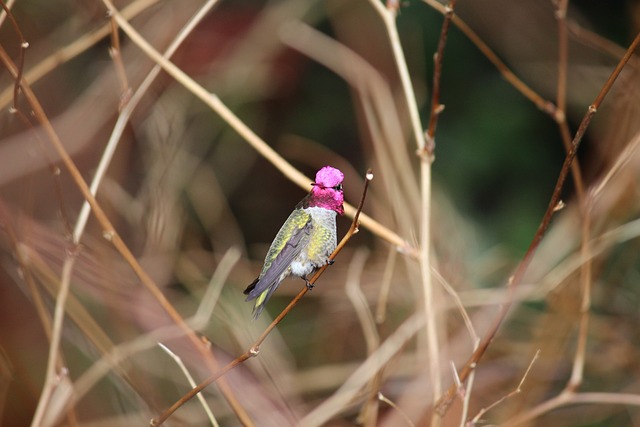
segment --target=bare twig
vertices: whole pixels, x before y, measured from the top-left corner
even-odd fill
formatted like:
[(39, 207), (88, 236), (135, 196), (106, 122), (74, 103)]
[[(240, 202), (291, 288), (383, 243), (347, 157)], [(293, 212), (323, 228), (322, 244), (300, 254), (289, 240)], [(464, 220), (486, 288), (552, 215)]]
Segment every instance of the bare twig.
[[(426, 331), (425, 331), (429, 357), (429, 370), (434, 400), (440, 395), (442, 387), (440, 371), (438, 326), (431, 273), (431, 165), (433, 157), (430, 153), (420, 118), (417, 104), (409, 72), (396, 25), (396, 7), (386, 8), (377, 0), (371, 0), (371, 4), (382, 20), (391, 46), (394, 62), (398, 72), (403, 92), (403, 97), (408, 110), (412, 131), (412, 136), (415, 140), (420, 161), (420, 253), (419, 258), (426, 322)], [(449, 24), (445, 24), (442, 35), (446, 38)], [(441, 61), (442, 55), (436, 59)], [(444, 48), (444, 39), (441, 44)], [(437, 420), (432, 420), (437, 424)]]
[[(306, 189), (310, 180), (290, 164), (233, 113), (216, 95), (209, 92), (171, 62), (165, 58), (144, 39), (128, 22), (113, 5), (110, 0), (102, 0), (105, 5), (116, 20), (121, 28), (131, 39), (138, 46), (171, 76), (215, 112), (235, 131), (261, 155), (289, 179), (302, 188)], [(414, 250), (412, 246), (394, 232), (382, 225), (365, 214), (360, 214), (361, 225), (395, 246), (402, 251), (413, 254)], [(357, 209), (345, 203), (345, 214), (353, 218)]]
[(2, 7), (4, 14), (3, 18), (8, 17), (17, 36), (19, 41), (19, 49), (18, 58), (16, 66), (17, 71), (15, 81), (14, 79), (13, 100), (14, 100), (13, 107), (15, 109), (19, 109), (17, 104), (20, 91), (20, 83), (24, 70), (25, 51), (29, 46), (29, 44), (24, 37), (19, 25), (18, 24), (10, 10), (9, 6), (5, 4), (3, 0), (0, 0), (0, 4)]
[(351, 262), (346, 283), (346, 294), (354, 308), (361, 326), (367, 347), (367, 353), (371, 354), (379, 345), (380, 338), (375, 326), (375, 321), (360, 287), (360, 279), (368, 254), (368, 250), (363, 248), (358, 250), (354, 256)]
[(59, 362), (60, 346), (66, 303), (70, 288), (71, 273), (77, 258), (77, 250), (67, 251), (67, 256), (63, 266), (60, 289), (56, 299), (52, 325), (51, 339), (45, 377), (45, 381), (31, 425), (33, 427), (38, 427), (44, 422), (49, 406), (50, 400), (55, 390), (61, 384), (58, 380), (58, 371), (56, 368)]
[(488, 406), (480, 410), (476, 415), (469, 423), (470, 427), (478, 423), (483, 415), (504, 401), (521, 392), (524, 382), (529, 374), (531, 370), (533, 365), (538, 358), (541, 350), (537, 350), (535, 354), (530, 362), (517, 387), (513, 390)]
[[(158, 346), (170, 356), (176, 363), (179, 367), (183, 373), (188, 382), (191, 387), (195, 387), (196, 383), (188, 369), (182, 360), (180, 356), (177, 355), (163, 343), (159, 342)], [(202, 407), (210, 421), (211, 425), (215, 427), (220, 427), (215, 417), (206, 401), (202, 395), (203, 394), (198, 394), (197, 398)]]
[(0, 12), (0, 27), (2, 26), (4, 22), (8, 15), (9, 14), (5, 11), (8, 9), (9, 11), (13, 6), (15, 4), (15, 0), (8, 0), (5, 4), (6, 8), (3, 8), (2, 12)]
[[(161, 327), (111, 348), (75, 381), (73, 394), (67, 397), (66, 408), (76, 405), (95, 385), (101, 379), (123, 360), (137, 353), (154, 347), (158, 342), (184, 336), (184, 330), (180, 325), (172, 325)], [(240, 252), (236, 249), (229, 249), (220, 262), (210, 281), (208, 289), (205, 293), (195, 315), (185, 321), (195, 329), (200, 329), (207, 325), (213, 312), (217, 296), (222, 288), (232, 268), (240, 257)]]
[(117, 24), (113, 18), (110, 19), (111, 35), (111, 46), (109, 49), (109, 53), (114, 63), (117, 76), (121, 86), (120, 109), (125, 105), (126, 105), (131, 95), (131, 90), (121, 55), (120, 40)]
[[(109, 35), (110, 29), (110, 24), (105, 24), (98, 29), (83, 36), (78, 38), (68, 45), (48, 56), (25, 72), (24, 76), (27, 81), (33, 84), (60, 65), (74, 58), (94, 45)], [(152, 5), (160, 0), (137, 0), (125, 6), (121, 12), (126, 19), (130, 19), (138, 15)], [(12, 90), (7, 89), (0, 92), (0, 108), (3, 108), (12, 98)], [(11, 3), (7, 1), (7, 6)]]
[[(467, 37), (485, 56), (496, 68), (508, 82), (541, 110), (553, 116), (555, 115), (555, 105), (541, 96), (515, 75), (507, 66), (479, 36), (460, 18), (455, 13), (452, 17), (452, 22), (458, 29), (464, 33)], [(446, 7), (436, 0), (422, 0), (429, 6), (443, 14), (447, 13)]]
[[(91, 193), (95, 196), (110, 165), (119, 143), (120, 139), (133, 112), (154, 81), (161, 71), (161, 67), (156, 65), (145, 78), (133, 95), (129, 101), (120, 112), (118, 119), (114, 127), (101, 158), (91, 183), (90, 189)], [(185, 25), (171, 43), (164, 53), (163, 57), (170, 58), (174, 54), (186, 38), (201, 21), (212, 8), (218, 3), (218, 0), (208, 0)], [(74, 233), (75, 236), (83, 234), (91, 209), (89, 203), (85, 201), (81, 209)]]
[(396, 355), (406, 344), (410, 340), (425, 326), (424, 312), (416, 311), (399, 326), (380, 346), (374, 353), (367, 357), (333, 395), (316, 407), (299, 422), (298, 427), (325, 426), (331, 418), (342, 411), (357, 397), (361, 395), (361, 391), (381, 369), (388, 364), (390, 359)]
[[(437, 49), (434, 59), (433, 83), (432, 92), (431, 113), (427, 130), (427, 149), (432, 151), (435, 147), (434, 139), (439, 116), (444, 107), (440, 102), (441, 77), (444, 52), (451, 22), (454, 15), (455, 4), (455, 0), (450, 0), (448, 6), (445, 6), (444, 17)], [(431, 142), (432, 146), (428, 147)]]
[[(513, 302), (511, 298), (515, 288), (521, 281), (550, 223), (560, 199), (561, 191), (585, 132), (597, 110), (600, 106), (627, 62), (640, 43), (640, 32), (635, 38), (601, 89), (594, 101), (588, 108), (572, 141), (570, 149), (567, 153), (549, 203), (541, 222), (523, 258), (518, 265), (514, 274), (509, 280), (507, 288), (510, 296), (509, 301), (503, 305), (491, 326), (483, 338), (477, 350), (472, 354), (459, 373), (460, 378), (463, 382), (471, 371), (475, 368), (490, 344), (507, 314)], [(437, 407), (438, 412), (442, 415), (446, 412), (455, 394), (455, 387), (451, 386), (438, 402)]]
[(546, 401), (530, 410), (524, 412), (503, 424), (502, 427), (513, 427), (527, 422), (534, 419), (543, 414), (564, 406), (582, 404), (623, 405), (640, 407), (640, 395), (628, 393), (611, 393), (589, 392), (578, 393), (570, 392), (564, 392), (553, 398)]
[[(581, 243), (580, 248), (581, 256), (585, 260), (580, 269), (581, 304), (580, 309), (580, 320), (578, 330), (578, 338), (572, 366), (572, 372), (566, 387), (573, 390), (577, 389), (582, 382), (584, 368), (591, 299), (592, 264), (590, 255), (591, 249), (589, 244), (591, 232), (591, 210), (587, 203), (580, 165), (576, 162), (570, 166), (576, 191), (577, 200), (581, 218)], [(568, 56), (568, 37), (567, 16), (568, 0), (558, 0), (556, 10), (556, 17), (558, 24), (559, 50), (557, 96), (557, 111), (556, 118), (566, 151), (570, 151), (571, 145), (570, 131), (566, 119), (566, 103)]]
[[(50, 122), (40, 103), (28, 84), (24, 79), (19, 79), (20, 88), (33, 111), (35, 117), (42, 127), (53, 147), (62, 160), (72, 179), (84, 197), (89, 203), (98, 221), (103, 228), (103, 237), (112, 243), (116, 249), (130, 266), (139, 278), (141, 282), (177, 325), (181, 326), (194, 345), (201, 353), (205, 361), (213, 357), (202, 347), (201, 343), (179, 313), (167, 299), (149, 275), (142, 267), (115, 229), (113, 225), (90, 191), (79, 170), (65, 149), (63, 144)], [(0, 46), (0, 60), (15, 80), (20, 76), (18, 69), (2, 46)], [(59, 317), (61, 327), (66, 297), (68, 293), (68, 283), (63, 282), (58, 299), (60, 312)], [(53, 369), (54, 363), (50, 363), (47, 377), (53, 379), (49, 382), (52, 384), (55, 373)], [(52, 347), (58, 349), (53, 344), (59, 344), (59, 340), (53, 338)], [(54, 335), (56, 331), (55, 320), (54, 321)], [(72, 264), (72, 257), (67, 264)], [(45, 405), (47, 400), (45, 395)]]
[[(347, 296), (352, 304), (362, 329), (367, 348), (367, 354), (371, 354), (380, 346), (380, 339), (373, 316), (360, 287), (362, 273), (369, 251), (365, 248), (358, 250), (353, 257), (349, 267), (349, 271), (345, 286)], [(382, 376), (382, 369), (378, 374), (373, 377), (370, 383), (368, 392), (370, 397), (365, 401), (357, 420), (366, 427), (373, 427), (377, 425), (378, 406), (379, 402), (377, 398), (377, 394), (379, 390)]]
[(376, 322), (379, 324), (383, 323), (386, 317), (386, 312), (387, 302), (392, 280), (397, 256), (397, 252), (394, 248), (390, 248), (381, 281), (380, 290), (377, 303), (376, 314)]
[[(419, 190), (410, 174), (398, 174), (397, 171), (402, 170), (412, 161), (406, 151), (396, 149), (388, 143), (405, 137), (399, 117), (395, 114), (389, 114), (389, 110), (395, 110), (395, 102), (393, 92), (380, 72), (353, 50), (306, 24), (293, 21), (283, 26), (279, 34), (283, 42), (333, 71), (344, 79), (359, 95), (367, 124), (371, 131), (372, 140), (379, 157), (389, 158), (390, 162), (380, 162), (381, 172), (385, 178), (384, 183), (393, 197), (417, 204)], [(406, 226), (414, 222), (411, 212), (413, 207), (396, 210), (397, 222)], [(402, 246), (394, 245), (395, 250), (417, 259), (420, 251), (406, 241)], [(380, 229), (376, 223), (368, 225), (363, 215), (362, 225), (385, 240), (395, 243), (385, 237), (386, 230)]]
[(405, 412), (400, 408), (392, 401), (385, 396), (381, 393), (378, 393), (378, 399), (383, 402), (387, 404), (397, 411), (406, 423), (407, 425), (411, 427), (415, 427), (415, 425)]

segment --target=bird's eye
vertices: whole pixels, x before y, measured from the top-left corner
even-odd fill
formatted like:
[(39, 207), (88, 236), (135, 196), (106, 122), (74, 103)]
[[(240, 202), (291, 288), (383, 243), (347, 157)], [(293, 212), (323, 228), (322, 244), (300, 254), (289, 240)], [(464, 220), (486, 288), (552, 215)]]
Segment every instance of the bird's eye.
[(342, 191), (342, 184), (339, 184), (334, 187), (332, 188), (337, 191)]

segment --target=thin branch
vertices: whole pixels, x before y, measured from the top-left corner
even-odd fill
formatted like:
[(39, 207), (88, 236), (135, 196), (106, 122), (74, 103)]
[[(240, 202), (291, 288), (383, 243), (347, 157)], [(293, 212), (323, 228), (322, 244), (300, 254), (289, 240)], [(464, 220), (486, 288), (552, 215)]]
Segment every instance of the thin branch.
[[(121, 28), (138, 47), (142, 50), (168, 74), (209, 107), (217, 114), (254, 149), (289, 179), (302, 188), (306, 189), (310, 180), (290, 164), (233, 113), (216, 95), (209, 92), (174, 64), (165, 58), (144, 39), (128, 22), (113, 5), (110, 0), (102, 0)], [(415, 252), (414, 248), (407, 242), (390, 229), (382, 225), (365, 214), (361, 214), (359, 220), (361, 224), (372, 232), (395, 246), (400, 250), (411, 255)], [(353, 218), (357, 209), (345, 203), (345, 211), (346, 215)]]
[[(372, 354), (380, 345), (380, 339), (373, 316), (362, 291), (360, 285), (362, 274), (369, 251), (368, 249), (362, 248), (355, 253), (350, 264), (347, 275), (345, 290), (358, 318), (365, 339), (368, 355)], [(357, 418), (358, 422), (366, 427), (372, 427), (377, 425), (378, 406), (379, 402), (377, 398), (377, 394), (380, 388), (382, 373), (380, 370), (372, 379), (368, 387), (369, 396), (363, 405)]]
[[(183, 396), (159, 416), (151, 420), (151, 426), (158, 426), (164, 423), (174, 412), (200, 392), (230, 371), (250, 358), (258, 355), (260, 350), (260, 346), (271, 332), (284, 318), (307, 292), (310, 288), (305, 285), (302, 289), (272, 322), (247, 351), (219, 370), (206, 379)], [(361, 199), (356, 211), (354, 218), (348, 231), (329, 258), (330, 261), (334, 259), (348, 242), (355, 233), (359, 232), (359, 217), (365, 201), (369, 184), (373, 177), (371, 170), (368, 170), (365, 177), (364, 187)], [(313, 277), (309, 280), (309, 284), (313, 285), (328, 267), (329, 262), (317, 270)]]
[[(94, 176), (91, 183), (90, 189), (91, 193), (95, 196), (110, 165), (123, 133), (130, 118), (133, 112), (161, 71), (160, 65), (155, 65), (140, 85), (131, 98), (121, 111), (102, 155)], [(206, 15), (218, 2), (218, 0), (208, 0), (185, 25), (180, 31), (165, 51), (162, 57), (170, 58), (177, 50), (187, 37)], [(81, 209), (74, 233), (75, 236), (82, 235), (90, 214), (91, 208), (86, 200)]]
[[(513, 302), (512, 298), (514, 290), (520, 283), (551, 221), (560, 200), (561, 191), (583, 137), (595, 113), (600, 106), (627, 62), (640, 43), (640, 32), (633, 41), (601, 89), (594, 101), (588, 108), (572, 141), (570, 149), (567, 153), (549, 203), (541, 222), (523, 258), (518, 265), (514, 274), (508, 281), (507, 289), (509, 294), (509, 299), (501, 308), (493, 323), (483, 338), (478, 348), (470, 357), (459, 374), (461, 380), (465, 381), (469, 374), (477, 365), (495, 336), (507, 314)], [(455, 387), (451, 386), (439, 400), (436, 409), (442, 416), (446, 412), (455, 394)]]
[(539, 348), (534, 355), (521, 379), (517, 387), (513, 390), (488, 406), (484, 408), (482, 408), (470, 422), (469, 425), (474, 425), (478, 423), (483, 415), (492, 409), (506, 400), (521, 392), (524, 383), (540, 353)]
[[(60, 405), (60, 411), (76, 405), (102, 378), (114, 369), (122, 361), (142, 351), (152, 348), (160, 341), (164, 341), (184, 336), (184, 329), (178, 325), (173, 324), (161, 327), (139, 336), (132, 340), (113, 346), (75, 381), (73, 394), (69, 396), (66, 402), (66, 406)], [(198, 331), (208, 324), (215, 307), (214, 303), (230, 272), (240, 257), (240, 251), (236, 249), (230, 249), (225, 253), (209, 283), (209, 287), (201, 301), (195, 315), (184, 321)], [(209, 346), (204, 347), (209, 351)]]
[[(205, 360), (213, 362), (213, 356), (203, 348), (202, 344), (193, 331), (185, 322), (179, 313), (168, 300), (149, 275), (142, 267), (115, 229), (113, 225), (90, 191), (88, 186), (79, 170), (65, 148), (34, 93), (28, 83), (22, 78), (19, 82), (21, 90), (33, 111), (35, 118), (41, 125), (49, 140), (85, 199), (89, 202), (94, 213), (103, 230), (103, 237), (112, 243), (115, 248), (130, 266), (145, 287), (158, 302), (176, 324), (180, 325), (195, 347), (201, 354)], [(16, 80), (19, 75), (18, 69), (2, 46), (0, 46), (0, 60), (12, 76)], [(60, 295), (65, 296), (64, 286), (61, 286)], [(53, 371), (49, 371), (50, 379), (54, 375)], [(66, 298), (58, 298), (63, 303)], [(65, 309), (61, 303), (60, 310)], [(54, 339), (53, 343), (59, 341)]]
[[(384, 77), (365, 59), (343, 44), (304, 23), (294, 21), (281, 26), (280, 39), (287, 45), (328, 68), (344, 79), (356, 92), (360, 98), (366, 123), (369, 129), (377, 156), (388, 160), (380, 163), (381, 172), (385, 177), (384, 183), (390, 196), (396, 201), (405, 200), (409, 203), (417, 205), (419, 190), (417, 185), (410, 174), (398, 174), (397, 171), (406, 169), (412, 160), (406, 150), (397, 150), (388, 143), (405, 138), (405, 132), (397, 114), (388, 114), (396, 109), (395, 95)], [(409, 206), (403, 209), (396, 210), (397, 222), (407, 226), (415, 221), (411, 213), (417, 206)], [(419, 250), (407, 243), (402, 246), (394, 245), (394, 249), (416, 259), (419, 257)], [(384, 239), (383, 234), (368, 226), (363, 216), (361, 224)]]
[(513, 427), (530, 421), (544, 414), (565, 406), (584, 404), (623, 405), (640, 407), (640, 395), (628, 393), (611, 393), (589, 392), (578, 393), (568, 392), (564, 392), (552, 399), (546, 401), (529, 410), (522, 413), (501, 425), (501, 427)]
[(383, 323), (386, 317), (386, 310), (388, 299), (390, 289), (397, 256), (397, 250), (394, 248), (390, 248), (382, 277), (376, 311), (376, 322), (379, 324)]
[[(182, 360), (180, 356), (177, 355), (164, 344), (159, 341), (158, 346), (170, 356), (175, 362), (179, 367), (191, 387), (195, 387), (196, 383), (189, 371)], [(206, 401), (202, 395), (203, 394), (198, 394), (197, 398), (202, 407), (210, 421), (211, 425), (215, 427), (220, 427), (215, 417)]]
[(457, 292), (455, 290), (439, 272), (436, 268), (432, 268), (432, 273), (445, 290), (453, 299), (455, 304), (458, 309), (468, 331), (471, 338), (474, 343), (478, 341), (479, 339), (476, 332), (469, 315), (467, 312), (461, 299)]
[(20, 82), (22, 78), (24, 70), (24, 66), (25, 52), (29, 45), (24, 36), (8, 5), (5, 4), (3, 0), (0, 0), (0, 4), (2, 7), (4, 14), (3, 18), (8, 17), (17, 36), (20, 48), (19, 49), (18, 58), (16, 66), (17, 70), (16, 77), (14, 81), (13, 98), (13, 108), (17, 110), (18, 109), (17, 105), (20, 91)]
[[(420, 161), (420, 251), (419, 258), (426, 324), (426, 336), (429, 358), (429, 370), (434, 400), (440, 395), (442, 387), (440, 371), (438, 326), (431, 274), (431, 167), (433, 157), (427, 142), (420, 118), (416, 99), (406, 61), (396, 26), (397, 7), (386, 8), (377, 0), (371, 0), (370, 3), (383, 21), (392, 50), (394, 62), (398, 72), (403, 92), (403, 97), (407, 107), (412, 130), (412, 136), (415, 140)], [(446, 39), (448, 31), (448, 22), (441, 35)], [(433, 419), (431, 424), (437, 424), (438, 420)], [(444, 47), (444, 40), (441, 40), (440, 46)], [(436, 59), (441, 61), (442, 55)]]
[[(466, 386), (464, 389), (465, 393), (463, 397), (462, 408), (460, 419), (460, 427), (465, 427), (468, 416), (472, 392), (475, 380), (476, 372), (474, 369), (468, 377), (466, 382)], [(480, 341), (479, 340), (474, 344), (476, 349)], [(456, 373), (457, 376), (457, 370)]]
[(356, 252), (350, 264), (347, 276), (346, 287), (346, 294), (354, 309), (360, 323), (367, 347), (367, 353), (371, 354), (379, 345), (380, 338), (375, 325), (375, 321), (360, 287), (360, 281), (366, 260), (368, 256), (368, 250), (363, 248)]
[[(484, 55), (496, 68), (508, 82), (541, 110), (555, 117), (556, 108), (553, 103), (545, 99), (537, 93), (525, 83), (517, 77), (495, 53), (461, 18), (454, 14), (452, 17), (452, 22)], [(436, 0), (422, 0), (429, 6), (443, 14), (447, 13), (446, 7)]]
[[(30, 84), (34, 84), (47, 74), (60, 65), (76, 57), (109, 35), (110, 29), (110, 24), (105, 24), (96, 30), (76, 39), (68, 45), (56, 51), (42, 60), (25, 72), (24, 77)], [(122, 9), (121, 14), (128, 19), (133, 18), (154, 4), (159, 2), (159, 0), (136, 0)], [(0, 93), (0, 108), (3, 108), (12, 98), (12, 89), (6, 89)]]
[[(434, 63), (431, 111), (428, 127), (426, 132), (427, 144), (427, 149), (433, 150), (435, 147), (434, 141), (438, 118), (444, 107), (440, 102), (441, 78), (444, 51), (448, 35), (451, 22), (454, 15), (455, 4), (456, 0), (450, 0), (449, 4), (445, 8), (444, 18), (439, 39), (437, 51), (434, 57)], [(433, 145), (430, 147), (428, 146), (430, 141)]]
[[(592, 264), (590, 255), (591, 249), (589, 242), (591, 238), (591, 209), (587, 204), (581, 170), (579, 163), (575, 162), (571, 168), (581, 220), (581, 240), (580, 249), (581, 255), (585, 260), (580, 269), (581, 304), (580, 319), (578, 330), (578, 338), (572, 366), (572, 372), (566, 387), (573, 390), (577, 389), (582, 382), (584, 369), (589, 319), (589, 312), (591, 304), (592, 270)], [(571, 146), (569, 126), (566, 121), (566, 102), (568, 59), (568, 35), (567, 16), (568, 0), (559, 0), (557, 4), (556, 17), (558, 24), (559, 51), (558, 70), (557, 99), (556, 103), (558, 110), (557, 121), (566, 151), (569, 151)]]
[(110, 19), (111, 35), (111, 46), (109, 49), (109, 53), (114, 63), (118, 79), (121, 85), (120, 110), (125, 105), (126, 105), (131, 95), (131, 90), (130, 86), (122, 59), (121, 54), (120, 40), (117, 23), (113, 18)]
[(52, 330), (46, 369), (45, 380), (35, 413), (30, 426), (37, 427), (42, 425), (48, 410), (51, 397), (59, 384), (57, 367), (59, 360), (61, 339), (66, 303), (70, 290), (71, 273), (77, 258), (77, 250), (67, 251), (67, 257), (64, 263), (61, 278), (60, 291), (57, 293), (52, 325)]
[(415, 427), (415, 425), (406, 413), (397, 405), (392, 401), (385, 396), (380, 392), (379, 394), (378, 392), (378, 399), (383, 402), (387, 404), (397, 411), (406, 423), (407, 425), (411, 427)]
[(399, 326), (380, 346), (374, 353), (367, 357), (331, 397), (327, 399), (311, 411), (298, 423), (298, 427), (306, 427), (327, 425), (329, 420), (342, 411), (363, 393), (360, 392), (380, 370), (384, 368), (394, 356), (406, 346), (408, 341), (412, 339), (425, 325), (424, 313), (416, 311)]
[(5, 4), (6, 8), (2, 8), (4, 9), (0, 12), (0, 28), (4, 23), (4, 22), (8, 15), (7, 10), (10, 10), (13, 6), (15, 4), (15, 0), (8, 0)]

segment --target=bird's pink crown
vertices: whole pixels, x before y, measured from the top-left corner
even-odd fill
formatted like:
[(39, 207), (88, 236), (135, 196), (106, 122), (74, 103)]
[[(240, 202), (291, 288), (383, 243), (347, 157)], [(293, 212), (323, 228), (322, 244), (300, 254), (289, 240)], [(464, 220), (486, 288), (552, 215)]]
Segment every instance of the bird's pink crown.
[(311, 205), (333, 210), (341, 215), (345, 213), (343, 207), (344, 197), (341, 185), (345, 175), (339, 170), (330, 166), (325, 166), (317, 172), (316, 177), (311, 193), (312, 198)]
[(342, 183), (344, 178), (344, 174), (339, 170), (330, 166), (325, 166), (316, 173), (315, 184), (326, 188), (330, 187), (334, 187)]

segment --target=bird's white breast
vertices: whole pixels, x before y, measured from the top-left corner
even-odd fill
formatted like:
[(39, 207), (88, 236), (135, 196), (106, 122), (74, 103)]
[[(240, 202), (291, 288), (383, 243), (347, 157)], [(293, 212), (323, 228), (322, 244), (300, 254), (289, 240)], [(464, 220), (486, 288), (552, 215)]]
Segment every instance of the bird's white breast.
[(337, 244), (336, 221), (336, 212), (332, 210), (319, 207), (311, 207), (303, 209), (311, 215), (313, 228), (307, 248), (302, 250), (300, 254), (291, 264), (291, 274), (298, 276), (303, 277), (310, 273), (315, 269), (327, 263), (328, 258), (335, 248)]

